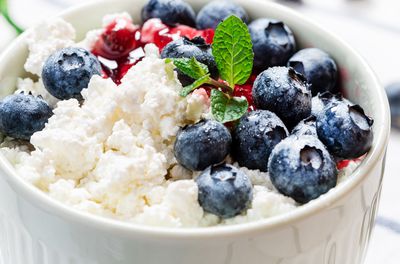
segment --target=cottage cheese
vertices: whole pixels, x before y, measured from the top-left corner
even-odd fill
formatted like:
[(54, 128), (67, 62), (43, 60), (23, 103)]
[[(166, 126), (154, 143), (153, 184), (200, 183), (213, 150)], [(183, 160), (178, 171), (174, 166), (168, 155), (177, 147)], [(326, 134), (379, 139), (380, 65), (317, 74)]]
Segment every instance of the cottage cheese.
[[(254, 193), (251, 205), (243, 214), (223, 221), (216, 216), (204, 212), (197, 200), (198, 191), (195, 179), (198, 173), (193, 173), (178, 165), (173, 154), (173, 146), (176, 133), (181, 126), (198, 121), (205, 116), (209, 117), (209, 100), (204, 90), (199, 89), (184, 99), (177, 94), (182, 88), (171, 65), (159, 58), (158, 49), (151, 44), (145, 47), (146, 57), (128, 71), (118, 88), (111, 80), (95, 76), (91, 80), (88, 87), (81, 92), (84, 99), (83, 106), (75, 99), (59, 101), (46, 92), (40, 79), (35, 82), (30, 79), (19, 79), (17, 92), (31, 92), (36, 95), (42, 95), (54, 108), (54, 113), (43, 130), (34, 134), (31, 139), (31, 146), (6, 138), (0, 146), (0, 151), (14, 166), (19, 175), (45, 192), (51, 197), (79, 210), (128, 222), (146, 225), (177, 227), (195, 227), (243, 223), (262, 219), (293, 210), (298, 206), (292, 199), (284, 196), (275, 190), (267, 173), (245, 168), (239, 168), (248, 175), (254, 187)], [(71, 25), (58, 18), (37, 28), (28, 38), (28, 42), (30, 54), (25, 65), (26, 70), (39, 76), (45, 59), (57, 49), (72, 45), (90, 47), (98, 31), (89, 32), (86, 39), (78, 44), (74, 43), (75, 32)], [(339, 177), (344, 178), (354, 170), (357, 165), (354, 161)]]

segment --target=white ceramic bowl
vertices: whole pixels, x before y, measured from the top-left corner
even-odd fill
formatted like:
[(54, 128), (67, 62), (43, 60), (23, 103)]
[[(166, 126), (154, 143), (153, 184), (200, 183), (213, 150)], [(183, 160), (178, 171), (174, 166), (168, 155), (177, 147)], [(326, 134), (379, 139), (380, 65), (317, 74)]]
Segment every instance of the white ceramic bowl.
[[(33, 186), (23, 181), (4, 157), (0, 157), (0, 260), (4, 264), (129, 264), (135, 263), (158, 264), (224, 264), (260, 263), (277, 264), (357, 264), (363, 261), (376, 213), (381, 190), (385, 154), (388, 138), (390, 123), (387, 99), (373, 72), (357, 52), (340, 40), (296, 12), (270, 2), (258, 0), (236, 0), (246, 9), (253, 19), (259, 17), (270, 17), (282, 20), (288, 24), (294, 32), (300, 47), (313, 46), (322, 48), (331, 54), (347, 77), (342, 80), (344, 90), (350, 99), (362, 105), (375, 121), (373, 147), (361, 165), (347, 181), (317, 200), (303, 206), (292, 212), (261, 221), (234, 226), (214, 227), (202, 229), (169, 229), (133, 225), (79, 212), (51, 199)], [(73, 24), (81, 39), (89, 29), (101, 27), (101, 16), (110, 13), (124, 11), (130, 12), (138, 23), (144, 0), (118, 0), (90, 3), (71, 9), (60, 16)], [(16, 77), (25, 75), (23, 65), (28, 53), (24, 33), (0, 56), (0, 95), (10, 94), (15, 87)], [(197, 10), (208, 1), (202, 0), (189, 0), (190, 4)]]

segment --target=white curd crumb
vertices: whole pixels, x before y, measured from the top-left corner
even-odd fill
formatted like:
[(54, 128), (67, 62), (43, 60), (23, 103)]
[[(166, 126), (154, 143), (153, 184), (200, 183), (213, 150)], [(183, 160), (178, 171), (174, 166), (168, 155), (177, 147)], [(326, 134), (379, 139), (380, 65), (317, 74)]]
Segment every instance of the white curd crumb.
[(60, 18), (54, 18), (54, 19), (42, 23), (33, 28), (26, 37), (29, 51), (29, 55), (24, 66), (26, 71), (30, 72), (39, 76), (41, 75), (42, 69), (45, 61), (51, 54), (60, 49), (74, 45), (75, 34), (75, 30), (72, 25)]

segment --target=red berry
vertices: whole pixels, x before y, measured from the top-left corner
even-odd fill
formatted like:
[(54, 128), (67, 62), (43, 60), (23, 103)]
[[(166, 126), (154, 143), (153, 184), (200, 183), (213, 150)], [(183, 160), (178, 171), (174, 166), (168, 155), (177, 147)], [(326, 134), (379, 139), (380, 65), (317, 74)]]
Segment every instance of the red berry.
[(94, 48), (93, 53), (108, 59), (118, 59), (127, 56), (129, 52), (135, 49), (141, 45), (139, 40), (140, 36), (139, 27), (132, 24), (132, 21), (126, 18), (116, 18), (106, 27), (100, 37), (96, 43)]
[(253, 84), (257, 76), (255, 75), (251, 75), (247, 82), (245, 84), (241, 85), (236, 85), (235, 88), (233, 95), (238, 97), (243, 96), (247, 99), (249, 106), (249, 110), (255, 110), (255, 108), (253, 104), (252, 92)]
[(349, 164), (351, 160), (343, 160), (338, 162), (337, 163), (337, 169), (340, 170), (347, 167)]
[(207, 44), (212, 44), (213, 42), (214, 35), (215, 31), (212, 29), (206, 29), (201, 31), (201, 36), (203, 37)]
[(144, 44), (151, 43), (155, 43), (155, 38), (161, 34), (164, 34), (169, 32), (169, 30), (168, 26), (162, 23), (160, 19), (156, 18), (154, 18), (146, 21), (143, 25), (141, 31), (141, 42), (146, 43)]

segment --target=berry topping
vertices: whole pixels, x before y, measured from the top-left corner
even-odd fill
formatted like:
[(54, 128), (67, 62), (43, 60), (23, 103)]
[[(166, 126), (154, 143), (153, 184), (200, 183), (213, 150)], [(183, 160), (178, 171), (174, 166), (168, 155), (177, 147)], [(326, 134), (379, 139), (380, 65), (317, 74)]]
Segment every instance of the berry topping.
[(288, 135), (288, 131), (282, 121), (272, 112), (265, 110), (255, 110), (247, 113), (240, 119), (238, 125), (234, 128), (233, 139), (232, 154), (234, 158), (239, 164), (240, 166), (244, 166), (250, 169), (257, 169), (261, 171), (268, 171), (268, 160), (271, 152), (278, 143)]
[[(166, 46), (164, 48), (161, 53), (161, 58), (190, 58), (194, 57), (198, 61), (208, 66), (209, 71), (212, 78), (218, 78), (218, 69), (214, 58), (211, 52), (211, 46), (206, 43), (203, 38), (197, 37), (191, 40), (185, 37), (184, 37), (170, 43)], [(178, 77), (183, 86), (193, 83), (194, 79), (190, 78), (189, 76), (185, 75), (178, 69)]]
[(149, 20), (144, 23), (141, 32), (141, 42), (144, 44), (150, 43), (154, 43), (161, 50), (169, 43), (174, 40), (176, 40), (184, 36), (190, 39), (197, 37), (202, 37), (207, 44), (211, 44), (214, 36), (214, 30), (210, 29), (202, 30), (197, 30), (191, 27), (183, 25), (179, 25), (175, 27), (169, 27), (161, 22), (161, 19), (154, 18)]
[(305, 81), (303, 76), (292, 69), (284, 67), (272, 67), (262, 72), (257, 78), (254, 83), (252, 94), (253, 96), (254, 105), (259, 109), (269, 110), (277, 114), (284, 122), (288, 128), (293, 128), (297, 123), (311, 114), (311, 94), (308, 85)]
[(141, 12), (142, 21), (144, 22), (152, 18), (159, 18), (165, 24), (175, 26), (173, 25), (180, 24), (187, 25), (195, 28), (195, 13), (192, 8), (189, 4), (181, 0), (149, 0), (147, 4), (143, 8)]
[(394, 83), (392, 84), (387, 86), (386, 89), (387, 95), (389, 100), (391, 115), (391, 121), (392, 126), (398, 129), (400, 129), (400, 83)]
[(255, 75), (251, 75), (247, 82), (245, 84), (241, 85), (236, 85), (234, 90), (233, 95), (238, 97), (243, 96), (247, 99), (249, 106), (249, 111), (254, 110), (255, 110), (255, 107), (253, 101), (252, 94), (253, 84), (257, 76)]
[(252, 185), (247, 175), (233, 166), (226, 164), (221, 164), (223, 165), (210, 166), (197, 177), (196, 182), (198, 186), (198, 200), (204, 211), (214, 214), (222, 218), (228, 218), (233, 217), (239, 214), (247, 208), (252, 198)]
[(294, 127), (291, 133), (291, 135), (295, 135), (299, 137), (299, 136), (306, 135), (317, 136), (316, 125), (316, 117), (312, 115), (307, 118), (301, 121), (300, 122), (296, 127)]
[(131, 20), (124, 17), (119, 17), (110, 23), (104, 30), (97, 41), (93, 50), (93, 54), (109, 59), (118, 59), (122, 57), (126, 57), (130, 52), (140, 46), (140, 37), (139, 26), (133, 25)]
[(33, 95), (21, 93), (22, 94), (15, 94), (5, 97), (0, 103), (0, 131), (6, 135), (18, 139), (29, 140), (34, 133), (43, 129), (48, 120), (52, 115), (52, 110), (46, 102), (41, 96), (35, 97)]
[(235, 15), (241, 19), (241, 20), (247, 24), (249, 19), (247, 13), (243, 8), (236, 4), (230, 1), (225, 0), (219, 1), (213, 1), (204, 6), (199, 12), (197, 16), (196, 21), (197, 28), (202, 29), (206, 29), (210, 28), (215, 29), (220, 22), (226, 18), (231, 15)]
[(311, 85), (311, 89), (313, 96), (320, 92), (330, 91), (331, 92), (336, 92), (337, 68), (335, 61), (325, 52), (319, 49), (315, 48), (308, 48), (299, 51), (290, 58), (287, 65), (294, 68), (298, 72), (304, 75), (308, 81)]
[(229, 130), (222, 124), (213, 120), (203, 120), (196, 124), (187, 126), (181, 129), (178, 133), (174, 147), (174, 153), (177, 160), (182, 166), (188, 169), (197, 171), (202, 170), (211, 165), (219, 163), (223, 161), (230, 151), (232, 139)]
[(336, 186), (337, 180), (337, 171), (335, 163), (323, 144), (315, 136), (290, 136), (277, 145), (272, 152), (269, 162), (269, 175), (274, 186), (282, 193), (292, 198), (299, 203), (306, 203), (314, 199), (327, 192), (332, 188)]
[(296, 47), (295, 40), (291, 30), (282, 22), (263, 18), (261, 19), (257, 19), (249, 24), (249, 30), (253, 44), (254, 58), (254, 68), (261, 71), (273, 66), (284, 66), (295, 51)]
[(74, 47), (69, 47), (55, 52), (46, 60), (43, 68), (42, 75), (43, 82), (46, 89), (50, 94), (59, 99), (63, 100), (73, 98), (82, 99), (81, 94), (82, 89), (87, 88), (90, 80), (93, 75), (100, 75), (102, 71), (101, 68), (100, 63), (94, 55), (85, 49)]
[(338, 100), (327, 104), (322, 113), (317, 116), (317, 130), (318, 136), (332, 154), (343, 159), (351, 159), (359, 157), (367, 152), (371, 147), (373, 136), (372, 127), (373, 121), (369, 117), (365, 115), (363, 109), (358, 105), (351, 106), (346, 101)]

